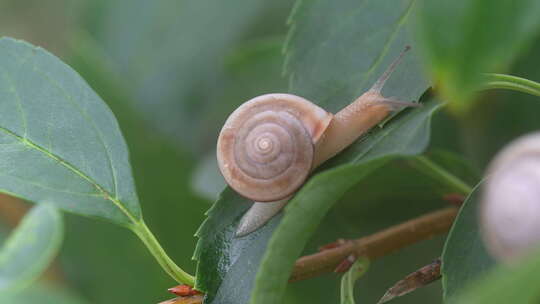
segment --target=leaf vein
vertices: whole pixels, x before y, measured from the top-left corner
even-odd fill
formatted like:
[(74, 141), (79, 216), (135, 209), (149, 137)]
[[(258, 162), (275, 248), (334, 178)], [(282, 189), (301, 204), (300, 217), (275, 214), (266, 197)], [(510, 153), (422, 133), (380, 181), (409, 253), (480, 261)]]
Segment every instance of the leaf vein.
[(138, 222), (135, 218), (122, 204), (118, 199), (114, 197), (106, 190), (100, 185), (84, 173), (65, 160), (40, 146), (34, 143), (27, 138), (24, 138), (17, 134), (4, 127), (0, 127), (0, 131), (8, 135), (12, 136), (23, 144), (42, 153), (46, 156), (56, 161), (63, 166), (91, 184), (99, 191), (103, 194), (106, 199), (110, 201), (118, 208), (134, 223)]
[(112, 161), (110, 150), (108, 146), (105, 142), (101, 133), (98, 129), (95, 123), (83, 108), (74, 100), (73, 96), (66, 91), (57, 81), (53, 79), (44, 71), (40, 69), (34, 63), (34, 70), (39, 73), (50, 83), (61, 91), (69, 102), (78, 110), (81, 115), (92, 127), (97, 137), (105, 152), (107, 158), (109, 170), (110, 170), (112, 178), (114, 191), (114, 198), (118, 200), (118, 191), (116, 171), (113, 166)]

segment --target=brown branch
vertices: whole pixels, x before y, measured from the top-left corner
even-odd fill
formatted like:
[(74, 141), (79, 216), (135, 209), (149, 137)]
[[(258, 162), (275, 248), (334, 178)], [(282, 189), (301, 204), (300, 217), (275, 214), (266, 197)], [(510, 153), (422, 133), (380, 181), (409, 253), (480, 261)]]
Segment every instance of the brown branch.
[(357, 239), (346, 241), (341, 245), (335, 248), (329, 249), (310, 255), (305, 256), (298, 259), (295, 265), (291, 276), (290, 281), (296, 281), (310, 278), (324, 273), (333, 271), (339, 263), (352, 254), (359, 256), (364, 256), (372, 260), (387, 255), (407, 246), (440, 234), (446, 233), (451, 226), (454, 219), (458, 212), (458, 208), (450, 207), (424, 215), (391, 227), (371, 235)]

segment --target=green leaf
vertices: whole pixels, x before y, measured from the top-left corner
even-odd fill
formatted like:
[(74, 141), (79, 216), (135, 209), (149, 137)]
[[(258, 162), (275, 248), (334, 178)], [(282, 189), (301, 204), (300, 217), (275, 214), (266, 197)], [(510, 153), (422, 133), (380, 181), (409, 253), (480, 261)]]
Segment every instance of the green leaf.
[(226, 187), (214, 205), (207, 213), (208, 217), (196, 234), (199, 238), (194, 257), (198, 262), (197, 267), (196, 288), (207, 292), (207, 303), (247, 303), (254, 283), (255, 274), (266, 247), (267, 243), (281, 216), (277, 216), (260, 229), (242, 238), (235, 238), (236, 227), (243, 214), (250, 206), (250, 201), (240, 196), (232, 189)]
[[(187, 153), (178, 150), (176, 144), (161, 136), (156, 136), (156, 130), (150, 127), (139, 113), (133, 109), (128, 96), (118, 84), (115, 74), (93, 40), (88, 35), (80, 36), (70, 44), (75, 52), (71, 54), (68, 62), (101, 96), (111, 108), (120, 125), (130, 151), (130, 159), (140, 202), (150, 202), (144, 205), (145, 221), (156, 235), (176, 264), (180, 265), (187, 271), (194, 273), (196, 264), (190, 259), (197, 240), (192, 235), (204, 219), (204, 211), (208, 209), (209, 203), (198, 198), (190, 190), (190, 176), (195, 163), (193, 158)], [(77, 217), (69, 217), (67, 223), (69, 232), (77, 237), (67, 239), (63, 247), (63, 263), (77, 265), (78, 270), (69, 273), (69, 281), (75, 282), (73, 286), (85, 294), (92, 295), (92, 303), (158, 303), (158, 296), (174, 284), (168, 276), (164, 276), (161, 269), (137, 239), (124, 230), (104, 222), (84, 220)], [(135, 292), (118, 292), (122, 290), (128, 290), (136, 285), (145, 285), (144, 289), (139, 289)], [(100, 246), (94, 245), (94, 239), (99, 240)], [(111, 248), (115, 248), (115, 254), (111, 256)], [(118, 269), (129, 269), (128, 273)], [(96, 280), (103, 284), (95, 284)]]
[(477, 186), (465, 201), (449, 233), (442, 255), (442, 266), (441, 271), (442, 275), (443, 293), (445, 300), (451, 299), (465, 287), (494, 266), (495, 262), (487, 252), (482, 239), (480, 235), (478, 223), (478, 207), (480, 196), (480, 186)]
[(451, 299), (449, 303), (454, 304), (527, 304), (538, 303), (540, 296), (540, 289), (538, 282), (540, 279), (540, 250), (534, 250), (529, 256), (513, 265), (499, 264), (482, 276), (475, 280), (461, 292)]
[(537, 35), (540, 25), (540, 2), (535, 0), (526, 0), (517, 2), (507, 1), (474, 0), (468, 1), (438, 0), (440, 1), (424, 0), (419, 7), (418, 18), (418, 36), (425, 54), (426, 66), (430, 69), (443, 96), (447, 98), (453, 110), (460, 112), (470, 107), (470, 100), (474, 97), (474, 93), (482, 82), (483, 73), (504, 71), (517, 56)]
[(442, 104), (434, 99), (428, 99), (422, 108), (402, 113), (383, 128), (374, 132), (363, 141), (361, 146), (364, 151), (358, 151), (357, 157), (349, 163), (323, 172), (311, 178), (308, 182), (288, 204), (285, 210), (283, 218), (271, 237), (257, 275), (254, 289), (250, 302), (259, 304), (270, 303), (280, 303), (293, 265), (310, 237), (333, 204), (348, 190), (371, 172), (393, 157), (418, 154), (426, 148), (429, 140), (431, 116)]
[(133, 181), (127, 148), (113, 113), (100, 98), (75, 71), (48, 52), (24, 42), (8, 38), (0, 38), (0, 156), (0, 191), (37, 203), (50, 203), (64, 210), (92, 217), (103, 218), (122, 225), (133, 224), (141, 219), (141, 213)]
[(51, 205), (43, 204), (32, 208), (5, 242), (3, 246), (0, 250), (0, 294), (17, 291), (29, 285), (41, 275), (43, 271), (47, 268), (59, 250), (63, 236), (63, 223), (61, 215), (57, 208)]
[(193, 278), (177, 266), (167, 255), (154, 236), (143, 221), (129, 162), (128, 150), (113, 113), (79, 75), (57, 58), (44, 50), (23, 42), (8, 38), (0, 38), (0, 161), (0, 191), (37, 203), (49, 203), (64, 210), (88, 216), (105, 219), (129, 228), (140, 238), (165, 271), (178, 282), (193, 284)]
[(305, 97), (332, 112), (338, 111), (372, 86), (375, 81), (406, 46), (412, 46), (411, 51), (407, 53), (383, 89), (383, 95), (396, 97), (402, 100), (418, 100), (429, 85), (425, 77), (417, 55), (418, 51), (409, 33), (410, 16), (414, 6), (414, 0), (374, 0), (358, 1), (354, 0), (340, 1), (339, 5), (330, 0), (313, 0), (311, 1), (298, 1), (289, 20), (290, 28), (286, 50), (286, 59), (285, 72), (290, 76), (290, 92)]
[(355, 283), (360, 277), (364, 275), (367, 270), (369, 266), (369, 260), (361, 256), (342, 277), (341, 282), (341, 304), (355, 304), (354, 295), (354, 287)]

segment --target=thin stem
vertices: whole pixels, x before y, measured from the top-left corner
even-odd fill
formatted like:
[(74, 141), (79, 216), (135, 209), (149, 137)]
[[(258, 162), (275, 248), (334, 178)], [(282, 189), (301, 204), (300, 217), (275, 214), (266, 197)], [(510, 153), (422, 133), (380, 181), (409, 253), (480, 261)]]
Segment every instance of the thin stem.
[(369, 267), (370, 263), (369, 259), (363, 257), (359, 257), (356, 261), (346, 273), (342, 276), (340, 288), (341, 300), (341, 304), (354, 304), (354, 290), (355, 282), (364, 275), (367, 271)]
[(410, 46), (406, 46), (405, 48), (399, 55), (390, 65), (377, 81), (373, 85), (370, 90), (380, 93), (385, 83), (389, 78), (401, 61), (406, 52), (410, 51)]
[(353, 240), (347, 241), (343, 244), (335, 248), (324, 250), (318, 253), (302, 257), (296, 262), (290, 281), (295, 281), (310, 278), (324, 273), (333, 271), (338, 264), (351, 254), (361, 257), (365, 257), (371, 260), (387, 255), (407, 246), (446, 232), (450, 229), (458, 210), (457, 208), (450, 207), (424, 215), (389, 228), (368, 236)]
[(540, 96), (540, 83), (534, 81), (519, 77), (510, 75), (503, 74), (487, 73), (489, 74), (484, 74), (485, 78), (483, 83), (481, 85), (481, 89), (485, 90), (490, 89), (506, 89), (518, 91), (526, 93), (533, 95)]
[(457, 177), (440, 166), (436, 164), (424, 156), (418, 156), (413, 159), (412, 164), (420, 170), (447, 185), (453, 188), (454, 190), (463, 194), (468, 194), (472, 192), (472, 187)]
[(143, 221), (136, 224), (132, 229), (135, 233), (143, 242), (154, 257), (167, 274), (168, 274), (176, 281), (181, 284), (186, 284), (192, 286), (194, 285), (194, 277), (184, 271), (172, 261), (172, 259), (168, 256), (155, 237)]

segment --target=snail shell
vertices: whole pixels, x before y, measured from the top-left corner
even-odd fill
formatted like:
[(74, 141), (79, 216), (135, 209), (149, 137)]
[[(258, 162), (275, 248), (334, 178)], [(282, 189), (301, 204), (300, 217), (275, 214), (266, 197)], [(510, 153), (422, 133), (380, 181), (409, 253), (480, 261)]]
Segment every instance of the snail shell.
[(333, 118), (332, 114), (303, 98), (289, 94), (268, 94), (256, 97), (244, 103), (230, 115), (220, 133), (217, 146), (217, 158), (220, 169), (227, 183), (241, 195), (258, 202), (268, 202), (283, 199), (293, 194), (304, 182), (313, 166), (314, 146), (321, 137)]
[(481, 215), (481, 231), (488, 249), (493, 256), (503, 261), (511, 261), (523, 255), (540, 244), (540, 132), (520, 138), (512, 143), (496, 156), (489, 168), (489, 178), (484, 186), (480, 217)]

